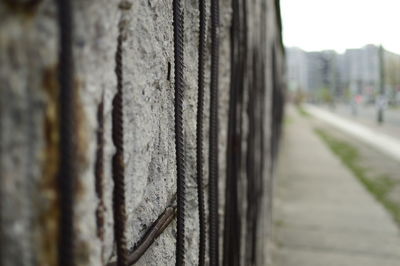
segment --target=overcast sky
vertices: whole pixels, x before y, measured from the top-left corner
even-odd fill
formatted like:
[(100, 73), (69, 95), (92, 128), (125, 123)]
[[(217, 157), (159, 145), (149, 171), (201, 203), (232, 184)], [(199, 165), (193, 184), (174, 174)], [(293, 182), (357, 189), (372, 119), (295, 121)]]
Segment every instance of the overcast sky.
[(382, 43), (386, 49), (400, 54), (400, 0), (281, 0), (281, 4), (283, 25), (283, 36), (285, 45), (299, 47), (308, 51), (314, 51), (328, 49), (332, 49), (342, 53), (347, 48), (358, 48), (370, 43), (374, 44), (378, 44)]

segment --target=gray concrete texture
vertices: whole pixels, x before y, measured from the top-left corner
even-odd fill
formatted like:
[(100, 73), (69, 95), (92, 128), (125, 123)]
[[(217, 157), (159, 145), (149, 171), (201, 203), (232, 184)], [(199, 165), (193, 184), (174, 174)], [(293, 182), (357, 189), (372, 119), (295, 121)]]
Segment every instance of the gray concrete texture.
[(399, 265), (400, 257), (400, 239), (399, 230), (389, 213), (373, 197), (318, 137), (313, 131), (313, 119), (301, 117), (294, 109), (289, 109), (278, 173), (278, 177), (275, 185), (274, 208), (274, 237), (273, 266), (318, 266), (322, 265), (333, 266)]
[[(74, 24), (73, 50), (75, 65), (75, 86), (77, 93), (79, 157), (78, 161), (79, 177), (76, 192), (75, 216), (77, 265), (100, 265), (115, 260), (115, 245), (113, 229), (111, 160), (115, 150), (111, 137), (111, 120), (112, 100), (116, 92), (115, 57), (119, 25), (124, 37), (122, 48), (123, 58), (124, 152), (127, 210), (128, 219), (126, 233), (131, 249), (167, 206), (175, 204), (176, 174), (174, 131), (174, 78), (172, 0), (129, 1), (122, 4), (115, 0), (73, 0)], [(58, 159), (58, 89), (57, 76), (59, 33), (55, 1), (43, 0), (27, 4), (23, 1), (0, 1), (0, 212), (0, 266), (57, 265), (58, 199), (56, 180)], [(185, 16), (185, 72), (184, 119), (187, 166), (187, 180), (186, 257), (188, 266), (197, 264), (198, 246), (198, 217), (195, 175), (195, 124), (197, 96), (198, 31), (199, 15), (197, 0), (184, 0), (183, 5)], [(220, 5), (220, 89), (219, 114), (220, 124), (220, 205), (221, 227), (223, 223), (226, 146), (230, 72), (231, 0), (221, 0)], [(95, 190), (96, 135), (98, 130), (97, 112), (100, 102), (104, 102), (104, 238), (100, 239), (96, 232), (96, 211), (100, 202)], [(175, 222), (173, 222), (139, 261), (136, 265), (173, 265), (175, 261)], [(277, 41), (278, 34), (273, 0), (266, 0), (263, 10), (255, 7), (260, 1), (249, 1), (249, 25), (257, 25), (258, 12), (267, 12), (267, 62), (271, 61), (271, 45)], [(207, 35), (205, 115), (205, 155), (208, 151), (208, 120), (210, 48), (210, 39)], [(271, 87), (271, 67), (267, 66), (267, 87)], [(249, 39), (256, 38), (258, 33), (249, 27)], [(266, 112), (270, 112), (269, 91), (266, 96)], [(266, 114), (266, 133), (268, 138), (270, 119)], [(207, 177), (208, 161), (206, 157), (204, 170)]]

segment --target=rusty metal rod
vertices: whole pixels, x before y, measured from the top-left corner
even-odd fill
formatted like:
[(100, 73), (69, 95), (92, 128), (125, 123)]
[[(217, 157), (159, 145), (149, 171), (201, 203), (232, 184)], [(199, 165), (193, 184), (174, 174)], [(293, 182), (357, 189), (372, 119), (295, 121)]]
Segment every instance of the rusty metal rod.
[(205, 57), (207, 44), (206, 35), (206, 21), (207, 19), (206, 0), (199, 0), (199, 36), (198, 59), (198, 94), (196, 128), (196, 173), (198, 206), (199, 220), (199, 247), (198, 266), (205, 266), (206, 240), (206, 227), (207, 219), (205, 211), (204, 173), (204, 153), (203, 149), (204, 137), (204, 102), (205, 84), (204, 80), (205, 72)]
[[(149, 230), (139, 242), (137, 247), (128, 256), (127, 264), (132, 265), (136, 263), (144, 254), (147, 250), (154, 242), (163, 232), (170, 224), (175, 217), (176, 213), (176, 207), (167, 207), (166, 209), (152, 225)], [(117, 266), (117, 262), (113, 262), (106, 265), (108, 266)]]
[(210, 87), (210, 107), (209, 130), (209, 212), (209, 266), (219, 266), (219, 217), (218, 213), (219, 203), (218, 187), (219, 179), (219, 156), (218, 152), (219, 136), (218, 101), (219, 93), (218, 85), (219, 71), (219, 0), (211, 0), (211, 21), (211, 64)]
[(73, 9), (71, 1), (65, 0), (55, 0), (58, 12), (59, 40), (59, 67), (58, 71), (59, 85), (59, 132), (60, 136), (59, 141), (59, 154), (60, 158), (58, 180), (60, 211), (58, 251), (58, 266), (75, 266), (75, 255), (74, 248), (75, 243), (74, 224), (74, 204), (75, 200), (74, 193), (74, 189), (77, 176), (76, 146), (77, 146), (76, 134), (77, 130), (76, 111), (75, 100), (76, 102), (77, 92), (74, 86), (74, 67), (73, 44), (74, 29), (73, 26)]
[(182, 5), (183, 0), (173, 0), (173, 15), (174, 45), (174, 66), (175, 70), (174, 75), (174, 84), (175, 96), (174, 103), (175, 133), (176, 162), (177, 172), (177, 223), (176, 246), (176, 266), (181, 266), (185, 265), (185, 210), (186, 180), (185, 157), (185, 143), (184, 136), (183, 113), (183, 106), (185, 86), (184, 77), (184, 17)]

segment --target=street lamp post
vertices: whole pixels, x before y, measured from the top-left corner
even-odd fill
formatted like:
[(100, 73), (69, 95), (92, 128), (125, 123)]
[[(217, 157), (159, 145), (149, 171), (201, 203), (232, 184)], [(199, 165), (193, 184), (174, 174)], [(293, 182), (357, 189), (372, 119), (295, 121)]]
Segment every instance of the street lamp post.
[(378, 102), (377, 101), (378, 108), (377, 121), (379, 124), (383, 123), (384, 119), (384, 100), (385, 90), (384, 85), (385, 87), (384, 74), (384, 50), (382, 45), (380, 45), (379, 50), (379, 58), (380, 74), (379, 72), (380, 78), (380, 88)]

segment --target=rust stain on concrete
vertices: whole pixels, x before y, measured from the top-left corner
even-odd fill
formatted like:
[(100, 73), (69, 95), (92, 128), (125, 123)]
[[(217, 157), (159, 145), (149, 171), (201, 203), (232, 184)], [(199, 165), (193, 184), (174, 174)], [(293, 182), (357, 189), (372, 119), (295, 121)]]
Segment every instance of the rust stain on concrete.
[(43, 77), (43, 89), (46, 96), (46, 105), (44, 117), (44, 127), (45, 147), (43, 157), (43, 174), (40, 185), (41, 199), (44, 204), (40, 204), (39, 221), (40, 250), (38, 255), (39, 265), (57, 265), (58, 258), (58, 254), (59, 220), (60, 216), (59, 209), (58, 184), (57, 179), (59, 163), (59, 140), (60, 136), (59, 131), (59, 91), (57, 71), (57, 66), (53, 66), (44, 70)]

